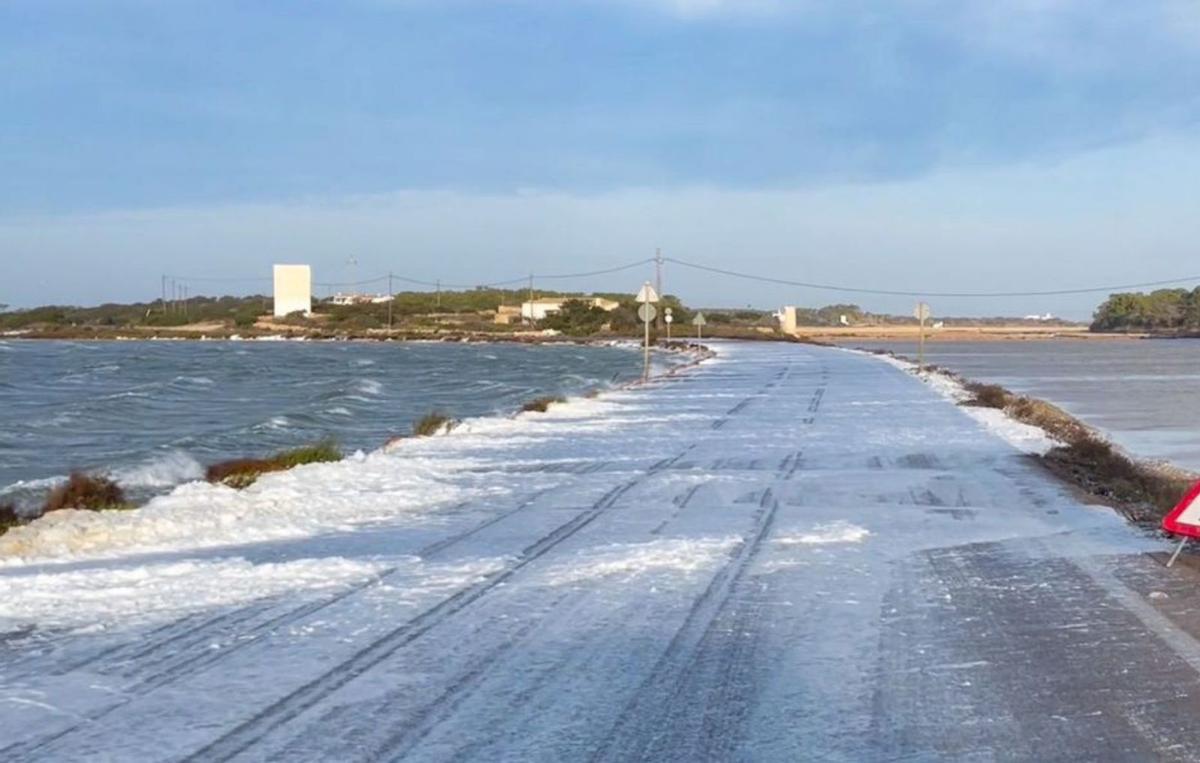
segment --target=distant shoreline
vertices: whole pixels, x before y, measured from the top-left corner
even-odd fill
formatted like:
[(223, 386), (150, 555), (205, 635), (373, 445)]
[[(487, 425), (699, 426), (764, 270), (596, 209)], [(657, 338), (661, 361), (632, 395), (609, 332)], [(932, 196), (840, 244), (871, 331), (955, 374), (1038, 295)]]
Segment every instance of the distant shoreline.
[[(1156, 337), (1148, 333), (1114, 333), (1092, 332), (1085, 326), (1033, 326), (1016, 324), (1008, 325), (951, 326), (934, 329), (927, 327), (925, 333), (925, 341), (931, 343), (1009, 341), (1050, 341), (1055, 340), (1094, 341), (1138, 340)], [(836, 343), (867, 340), (886, 341), (908, 341), (915, 342), (919, 340), (919, 328), (914, 325), (897, 325), (836, 327), (810, 329), (803, 327), (797, 330), (801, 336), (821, 341)]]

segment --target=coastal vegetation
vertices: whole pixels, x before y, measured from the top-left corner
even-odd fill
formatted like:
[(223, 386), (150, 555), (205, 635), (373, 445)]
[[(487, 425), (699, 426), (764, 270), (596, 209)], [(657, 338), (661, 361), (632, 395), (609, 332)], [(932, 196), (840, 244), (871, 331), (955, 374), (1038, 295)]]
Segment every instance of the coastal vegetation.
[(50, 490), (41, 506), (33, 514), (20, 512), (14, 503), (0, 503), (0, 536), (12, 528), (52, 512), (68, 509), (95, 511), (122, 510), (133, 508), (133, 504), (127, 500), (123, 489), (114, 481), (108, 477), (75, 471), (71, 473), (66, 481)]
[(1122, 331), (1183, 333), (1200, 332), (1200, 287), (1189, 291), (1181, 288), (1156, 290), (1149, 293), (1136, 293), (1130, 292), (1113, 294), (1097, 308), (1091, 327), (1092, 331), (1118, 332)]
[(1193, 476), (1168, 467), (1141, 462), (1120, 452), (1098, 433), (1058, 407), (1038, 399), (1015, 394), (998, 385), (964, 381), (963, 386), (972, 396), (963, 403), (999, 409), (1015, 420), (1040, 428), (1061, 443), (1040, 456), (1040, 462), (1059, 477), (1092, 495), (1112, 502), (1134, 521), (1153, 524), (1173, 507), (1193, 481)]
[(521, 408), (521, 412), (536, 412), (543, 413), (547, 411), (551, 405), (567, 402), (564, 397), (558, 396), (542, 396), (527, 402)]
[(437, 434), (445, 429), (453, 423), (450, 417), (440, 412), (434, 411), (423, 416), (414, 422), (412, 430), (413, 436), (431, 436)]
[[(312, 314), (273, 317), (273, 298), (264, 295), (211, 297), (194, 295), (185, 301), (159, 300), (126, 304), (110, 303), (88, 307), (54, 305), (15, 310), (0, 308), (0, 331), (42, 338), (109, 338), (119, 336), (156, 336), (169, 338), (247, 336), (282, 333), (313, 338), (458, 338), (534, 340), (544, 332), (575, 338), (640, 337), (643, 329), (632, 293), (572, 293), (547, 290), (479, 288), (454, 291), (407, 291), (369, 299), (365, 296), (352, 304), (340, 304), (332, 298), (314, 298)], [(704, 309), (707, 322), (705, 336), (758, 339), (780, 336), (775, 312), (750, 308), (728, 309)], [(658, 304), (659, 318), (650, 328), (653, 340), (666, 331), (662, 319), (668, 307), (672, 311), (675, 335), (691, 335), (695, 312), (674, 295), (666, 294)], [(835, 326), (843, 314), (853, 320), (873, 318), (852, 304), (798, 310), (799, 323), (808, 326)], [(561, 309), (534, 323), (520, 319), (520, 306), (531, 297), (564, 301)], [(596, 297), (616, 304), (609, 311), (593, 305)]]
[(21, 515), (18, 513), (15, 505), (11, 503), (0, 503), (0, 535), (7, 531), (8, 529), (21, 523), (22, 519)]
[(341, 451), (331, 440), (326, 440), (298, 448), (282, 451), (266, 458), (241, 458), (224, 461), (209, 466), (204, 476), (209, 482), (220, 483), (236, 489), (242, 489), (254, 483), (262, 474), (283, 471), (305, 464), (335, 462), (343, 458)]
[(114, 481), (106, 477), (98, 475), (90, 475), (80, 472), (72, 472), (66, 482), (51, 490), (42, 509), (42, 514), (63, 509), (75, 509), (96, 511), (110, 509), (124, 508), (128, 506), (122, 488)]

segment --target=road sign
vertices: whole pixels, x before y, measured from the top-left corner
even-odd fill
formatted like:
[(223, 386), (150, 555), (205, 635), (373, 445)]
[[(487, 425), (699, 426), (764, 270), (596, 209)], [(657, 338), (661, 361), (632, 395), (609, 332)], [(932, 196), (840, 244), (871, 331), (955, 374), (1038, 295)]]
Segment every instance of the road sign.
[(700, 327), (706, 325), (706, 320), (701, 312), (697, 312), (692, 321), (693, 325)]
[(1196, 482), (1178, 503), (1162, 520), (1162, 527), (1166, 532), (1181, 536), (1181, 542), (1166, 565), (1171, 567), (1189, 538), (1200, 538), (1200, 482)]
[(926, 303), (921, 302), (917, 304), (916, 308), (914, 310), (914, 317), (921, 321), (927, 321), (931, 316), (931, 307)]
[(636, 302), (646, 304), (659, 302), (658, 295), (654, 288), (649, 282), (645, 282), (636, 296)]
[(654, 320), (657, 314), (657, 311), (653, 304), (645, 303), (638, 307), (638, 316), (643, 322), (648, 324)]
[(664, 318), (665, 322), (669, 324), (673, 322), (673, 316), (669, 310), (665, 314)]
[(1188, 492), (1172, 511), (1165, 516), (1162, 522), (1162, 526), (1165, 531), (1174, 534), (1200, 538), (1200, 482), (1197, 482)]

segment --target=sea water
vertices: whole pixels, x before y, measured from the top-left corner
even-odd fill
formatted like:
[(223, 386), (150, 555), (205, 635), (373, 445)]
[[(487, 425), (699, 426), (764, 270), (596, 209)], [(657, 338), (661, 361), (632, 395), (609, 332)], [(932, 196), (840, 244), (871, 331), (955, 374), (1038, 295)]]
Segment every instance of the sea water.
[[(999, 384), (1014, 391), (1047, 400), (1107, 434), (1123, 448), (1140, 457), (1167, 461), (1200, 472), (1200, 339), (1113, 340), (1061, 339), (1038, 341), (927, 342), (925, 360), (978, 381)], [(847, 342), (847, 345), (890, 350), (914, 359), (918, 355), (916, 342)]]
[(75, 342), (0, 339), (0, 500), (34, 502), (70, 470), (107, 472), (135, 494), (153, 494), (201, 477), (206, 463), (237, 456), (257, 456), (331, 437), (346, 451), (376, 449), (391, 437), (410, 432), (412, 421), (434, 410), (456, 418), (509, 413), (536, 395), (569, 395), (634, 379), (641, 373), (641, 353), (622, 346), (374, 342), (152, 341)]

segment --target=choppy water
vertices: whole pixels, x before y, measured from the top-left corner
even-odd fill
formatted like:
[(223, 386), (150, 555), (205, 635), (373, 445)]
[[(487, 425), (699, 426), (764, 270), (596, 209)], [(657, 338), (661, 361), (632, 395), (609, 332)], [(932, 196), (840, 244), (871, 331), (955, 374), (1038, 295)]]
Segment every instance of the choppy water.
[[(976, 380), (999, 384), (1016, 391), (1048, 400), (1103, 431), (1129, 451), (1142, 457), (1166, 460), (1200, 472), (1200, 339), (1114, 341), (1078, 340), (960, 343), (956, 342), (926, 344), (926, 360)], [(862, 347), (881, 348), (915, 358), (917, 353), (916, 343), (896, 342), (861, 343)]]
[(203, 464), (237, 455), (258, 455), (332, 436), (346, 451), (377, 448), (393, 435), (407, 433), (413, 420), (435, 409), (459, 418), (511, 411), (532, 397), (545, 394), (568, 394), (637, 377), (642, 355), (625, 348), (557, 345), (342, 342), (120, 342), (0, 341), (0, 498), (26, 503), (38, 499), (52, 482), (75, 468), (110, 472), (136, 493), (151, 494), (200, 476)]

